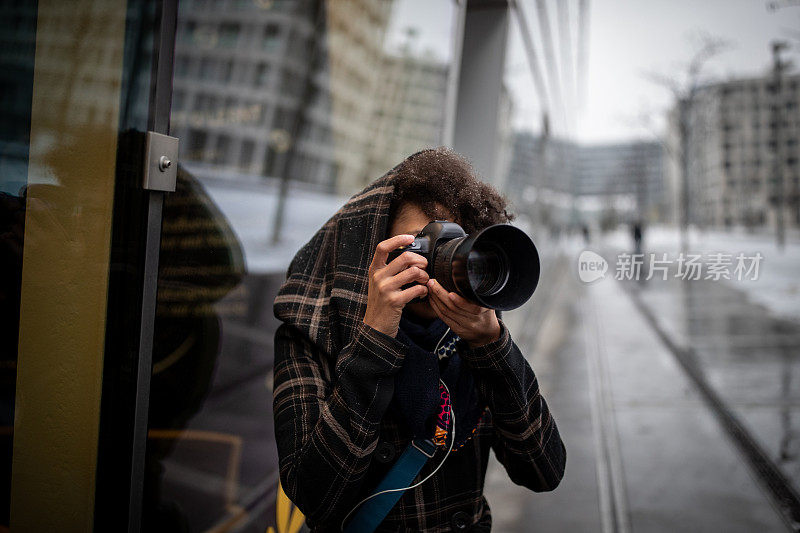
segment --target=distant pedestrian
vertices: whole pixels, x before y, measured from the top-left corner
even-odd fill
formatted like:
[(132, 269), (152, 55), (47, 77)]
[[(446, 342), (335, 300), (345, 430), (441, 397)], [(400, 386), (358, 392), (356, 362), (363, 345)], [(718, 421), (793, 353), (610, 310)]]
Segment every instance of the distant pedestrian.
[(633, 224), (632, 230), (634, 243), (634, 254), (641, 254), (642, 252), (643, 226), (642, 228), (642, 222), (638, 221)]

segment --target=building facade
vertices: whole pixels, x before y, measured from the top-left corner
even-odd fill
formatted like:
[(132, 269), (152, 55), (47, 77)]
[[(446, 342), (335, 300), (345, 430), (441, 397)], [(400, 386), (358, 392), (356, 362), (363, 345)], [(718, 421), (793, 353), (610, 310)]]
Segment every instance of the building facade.
[[(587, 145), (579, 146), (577, 152), (577, 173), (575, 183), (575, 192), (582, 199), (586, 210), (594, 202), (593, 210), (603, 209), (612, 206), (627, 218), (633, 217), (642, 220), (663, 221), (668, 213), (668, 199), (664, 182), (664, 150), (660, 142), (631, 142), (597, 145)], [(599, 203), (589, 198), (600, 199)]]
[(668, 213), (668, 198), (664, 181), (664, 151), (660, 143), (648, 142), (637, 142), (594, 145), (584, 145), (561, 139), (538, 136), (529, 132), (515, 132), (512, 160), (504, 192), (516, 203), (518, 208), (531, 213), (543, 223), (569, 224), (582, 223), (598, 220), (602, 213), (612, 210), (619, 222), (637, 219), (662, 222)]
[(381, 71), (385, 33), (392, 5), (391, 1), (346, 0), (329, 9), (327, 4), (308, 0), (273, 2), (195, 0), (181, 7), (176, 50), (172, 127), (184, 146), (182, 157), (198, 176), (251, 180), (288, 175), (292, 181), (303, 182), (324, 190), (346, 192), (354, 190), (367, 170), (362, 155), (371, 141), (371, 123), (375, 110), (375, 93)]
[[(787, 226), (800, 227), (800, 168), (798, 162), (800, 131), (800, 75), (785, 76), (776, 92), (772, 74), (763, 77), (735, 80), (706, 86), (698, 90), (685, 112), (688, 139), (687, 168), (689, 222), (704, 227), (751, 227), (774, 226), (780, 208)], [(669, 138), (673, 153), (680, 154), (680, 113), (677, 105), (670, 115)], [(676, 198), (681, 188), (681, 166), (679, 161), (671, 161), (669, 167), (669, 181)]]
[(400, 54), (385, 53), (381, 71), (374, 117), (372, 121), (373, 134), (367, 171), (361, 180), (365, 183), (385, 173), (409, 155), (423, 148), (442, 144), (445, 104), (448, 76), (448, 65), (433, 57), (427, 57), (412, 53), (409, 47), (404, 47)]

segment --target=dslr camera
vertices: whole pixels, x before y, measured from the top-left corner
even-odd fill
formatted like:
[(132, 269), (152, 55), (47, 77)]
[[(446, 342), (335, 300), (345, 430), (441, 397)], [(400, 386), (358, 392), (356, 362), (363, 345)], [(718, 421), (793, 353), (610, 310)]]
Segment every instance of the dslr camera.
[(492, 225), (470, 235), (466, 234), (461, 225), (446, 221), (434, 221), (427, 224), (417, 235), (411, 244), (393, 251), (389, 256), (389, 262), (407, 250), (423, 256), (428, 260), (426, 271), (431, 278), (435, 278), (443, 287), (481, 306), (498, 310), (511, 310), (520, 307), (531, 297), (538, 283), (540, 272), (540, 264), (538, 252), (531, 239), (522, 230), (507, 224)]

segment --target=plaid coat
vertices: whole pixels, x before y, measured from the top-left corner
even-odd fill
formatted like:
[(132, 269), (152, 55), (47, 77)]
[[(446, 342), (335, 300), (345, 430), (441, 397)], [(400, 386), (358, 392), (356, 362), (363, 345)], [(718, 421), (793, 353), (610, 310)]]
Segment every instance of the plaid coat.
[[(283, 323), (276, 332), (274, 375), (274, 416), (282, 485), (288, 496), (303, 512), (312, 531), (339, 531), (344, 516), (380, 482), (412, 437), (387, 409), (394, 393), (394, 376), (403, 364), (405, 345), (363, 324), (367, 300), (368, 270), (376, 245), (386, 238), (393, 174), (389, 173), (349, 200), (296, 255), (274, 305), (275, 314)], [(472, 436), (463, 447), (453, 451), (436, 475), (418, 488), (406, 492), (380, 526), (379, 531), (489, 531), (492, 517), (482, 492), (490, 447), (504, 466), (513, 482), (539, 492), (555, 489), (563, 476), (565, 464), (565, 449), (532, 370), (504, 327), (500, 340), (472, 351), (465, 343), (458, 346), (459, 353), (473, 374), (478, 392), (486, 408)], [(419, 474), (426, 477), (442, 460), (446, 450), (440, 448)]]

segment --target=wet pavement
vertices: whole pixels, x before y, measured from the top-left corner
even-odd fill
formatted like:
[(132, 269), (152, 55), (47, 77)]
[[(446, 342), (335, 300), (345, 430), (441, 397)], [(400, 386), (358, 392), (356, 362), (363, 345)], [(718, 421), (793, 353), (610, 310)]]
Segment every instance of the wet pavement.
[(534, 368), (567, 447), (567, 470), (562, 484), (553, 493), (537, 494), (512, 485), (499, 462), (491, 462), (486, 488), (496, 531), (788, 531), (796, 528), (791, 522), (791, 502), (778, 501), (781, 494), (792, 494), (798, 483), (800, 380), (800, 324), (775, 317), (731, 284), (712, 281), (651, 280), (648, 284), (615, 281), (612, 275), (590, 285), (577, 280), (577, 245), (544, 267), (541, 288), (552, 287), (521, 309), (505, 316), (505, 321)]
[[(577, 255), (583, 246), (575, 243), (560, 247), (542, 246), (552, 254), (544, 257), (541, 283), (532, 301), (503, 317), (517, 343), (529, 358), (567, 446), (567, 468), (564, 480), (555, 492), (537, 494), (512, 484), (503, 468), (492, 455), (485, 490), (493, 513), (494, 532), (754, 531), (788, 531), (786, 507), (775, 501), (783, 479), (790, 493), (798, 489), (800, 442), (800, 323), (776, 317), (747, 298), (735, 285), (709, 281), (690, 282), (653, 280), (648, 283), (617, 282), (611, 277), (587, 285), (577, 278)], [(201, 461), (193, 441), (180, 442), (165, 464), (164, 497), (181, 505), (195, 530), (218, 526), (250, 531), (274, 514), (276, 476), (270, 419), (271, 347), (274, 324), (270, 306), (280, 275), (247, 278), (248, 306), (245, 320), (221, 316), (220, 354), (210, 395), (187, 429), (236, 434), (242, 468), (217, 472), (232, 450), (224, 445)], [(763, 457), (762, 469), (742, 441), (749, 439)], [(609, 257), (617, 251), (608, 247), (602, 254)], [(731, 420), (738, 424), (739, 433), (731, 429)]]

